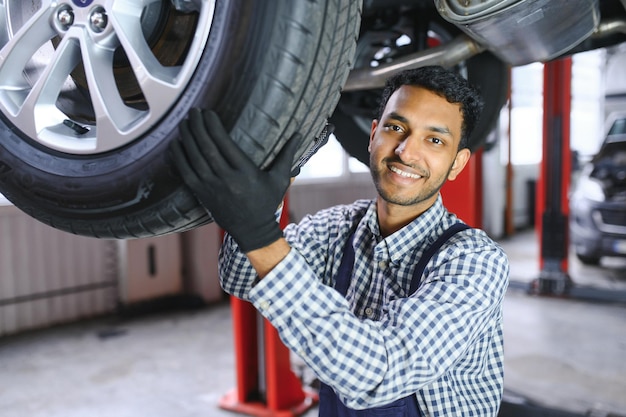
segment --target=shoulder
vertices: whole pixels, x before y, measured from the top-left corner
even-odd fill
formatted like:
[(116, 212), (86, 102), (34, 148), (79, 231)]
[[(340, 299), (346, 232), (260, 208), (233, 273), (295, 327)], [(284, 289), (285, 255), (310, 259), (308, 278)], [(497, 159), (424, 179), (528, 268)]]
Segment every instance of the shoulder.
[(342, 223), (347, 223), (351, 224), (358, 219), (363, 218), (369, 208), (373, 204), (373, 200), (358, 200), (350, 204), (338, 205), (321, 210), (314, 214), (305, 216), (300, 223), (311, 222), (332, 222), (333, 224)]
[(470, 228), (459, 233), (458, 240), (455, 242), (458, 246), (467, 251), (473, 251), (482, 252), (486, 250), (489, 251), (493, 251), (500, 254), (505, 257), (507, 257), (500, 245), (489, 236), (484, 230), (477, 228)]
[(303, 233), (314, 235), (321, 239), (331, 239), (342, 236), (349, 232), (367, 213), (369, 208), (375, 203), (371, 200), (358, 200), (350, 204), (338, 205), (321, 210), (313, 214), (306, 215), (301, 221), (296, 224), (291, 224), (286, 227), (285, 232), (287, 236)]
[(474, 289), (483, 295), (484, 300), (501, 300), (508, 286), (509, 274), (509, 262), (506, 254), (499, 244), (489, 237), (482, 229), (471, 228), (461, 231), (450, 237), (433, 257), (428, 264), (424, 272), (427, 281), (437, 281), (455, 284), (456, 288)]
[(446, 251), (459, 254), (464, 254), (492, 252), (505, 259), (506, 259), (506, 254), (500, 245), (495, 241), (482, 229), (470, 227), (468, 225), (468, 228), (460, 231), (451, 236), (442, 247)]
[[(508, 273), (509, 265), (508, 258), (502, 247), (487, 234), (484, 230), (472, 227), (468, 227), (467, 229), (459, 231), (447, 239), (434, 257), (433, 264), (440, 265), (453, 264), (459, 266), (465, 271), (497, 270), (501, 273)], [(439, 231), (437, 235), (441, 235), (454, 224), (461, 221), (452, 215), (447, 217), (442, 223)]]

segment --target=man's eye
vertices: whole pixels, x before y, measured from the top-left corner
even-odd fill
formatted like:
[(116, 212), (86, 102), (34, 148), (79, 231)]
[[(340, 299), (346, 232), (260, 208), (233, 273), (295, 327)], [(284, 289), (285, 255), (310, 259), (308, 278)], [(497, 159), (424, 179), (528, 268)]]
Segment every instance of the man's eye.
[(434, 137), (430, 139), (431, 142), (435, 144), (439, 145), (443, 144), (443, 141), (441, 139)]
[(391, 130), (397, 132), (403, 131), (401, 130), (403, 129), (399, 126), (394, 124), (387, 124), (384, 126), (387, 130)]

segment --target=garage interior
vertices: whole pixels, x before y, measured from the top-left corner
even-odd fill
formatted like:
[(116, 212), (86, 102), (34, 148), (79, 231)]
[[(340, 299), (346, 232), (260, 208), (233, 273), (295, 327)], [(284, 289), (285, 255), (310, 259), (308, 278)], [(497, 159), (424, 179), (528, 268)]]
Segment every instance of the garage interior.
[[(224, 407), (240, 383), (234, 334), (240, 324), (233, 318), (231, 301), (219, 288), (216, 265), (221, 236), (220, 230), (212, 224), (182, 233), (136, 240), (100, 240), (68, 234), (45, 226), (3, 200), (0, 205), (0, 416), (5, 417), (153, 416), (158, 417), (231, 416), (241, 412)], [(514, 69), (510, 107), (503, 110), (501, 125), (491, 148), (481, 154), (479, 220), (483, 228), (503, 246), (511, 262), (511, 283), (505, 303), (505, 400), (500, 416), (625, 416), (626, 408), (626, 257), (607, 257), (598, 265), (583, 264), (561, 238), (559, 250), (546, 251), (545, 245), (567, 234), (550, 228), (551, 239), (546, 239), (537, 223), (543, 213), (545, 198), (537, 198), (537, 185), (542, 183), (542, 82), (545, 65), (535, 64)], [(571, 139), (569, 145), (582, 163), (596, 152), (604, 133), (604, 122), (611, 113), (626, 110), (626, 48), (596, 51), (572, 57)], [(367, 174), (331, 143), (323, 152), (334, 152), (342, 171), (330, 178), (316, 173), (317, 166), (327, 175), (329, 158), (318, 155), (320, 166), (312, 159), (288, 195), (289, 216), (294, 220), (328, 206), (375, 196)], [(275, 381), (280, 392), (276, 393), (266, 379), (259, 382), (259, 388), (267, 397), (306, 393), (303, 408), (285, 407), (277, 410), (266, 404), (251, 411), (257, 415), (318, 415), (314, 404), (306, 403), (316, 380), (297, 359), (278, 348), (276, 352), (260, 352), (260, 373), (266, 376), (273, 365), (266, 362), (269, 355), (274, 362), (288, 359), (290, 370), (298, 378), (299, 386), (289, 379)], [(575, 184), (579, 169), (572, 165), (570, 182)], [(566, 199), (559, 208), (568, 213)]]

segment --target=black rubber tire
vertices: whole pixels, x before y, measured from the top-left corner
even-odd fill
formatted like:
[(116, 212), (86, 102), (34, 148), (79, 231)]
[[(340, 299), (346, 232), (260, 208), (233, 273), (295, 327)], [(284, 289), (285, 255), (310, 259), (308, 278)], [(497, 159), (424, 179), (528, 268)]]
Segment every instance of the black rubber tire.
[[(507, 65), (489, 52), (484, 52), (466, 61), (465, 66), (468, 80), (481, 91), (485, 104), (481, 118), (468, 142), (470, 150), (475, 151), (486, 145), (486, 141), (490, 133), (494, 128), (500, 116), (500, 111), (507, 101), (509, 82), (509, 71)], [(335, 136), (346, 152), (369, 167), (369, 158), (368, 145), (371, 120), (376, 117), (375, 112), (378, 106), (378, 99), (382, 90), (370, 90), (358, 92), (348, 92), (343, 94), (336, 109), (331, 118), (331, 122), (335, 125)]]
[(310, 139), (298, 152), (297, 158), (309, 148), (333, 111), (352, 63), (360, 24), (361, 2), (348, 0), (218, 0), (211, 35), (195, 74), (179, 100), (164, 119), (147, 134), (126, 147), (105, 154), (81, 156), (61, 153), (41, 146), (19, 132), (2, 117), (0, 127), (0, 192), (24, 212), (53, 227), (75, 234), (100, 238), (140, 238), (187, 230), (213, 221), (182, 183), (168, 156), (168, 144), (178, 136), (178, 124), (193, 106), (214, 108), (220, 113), (233, 138), (248, 155), (261, 166), (267, 166), (291, 135), (297, 132)]

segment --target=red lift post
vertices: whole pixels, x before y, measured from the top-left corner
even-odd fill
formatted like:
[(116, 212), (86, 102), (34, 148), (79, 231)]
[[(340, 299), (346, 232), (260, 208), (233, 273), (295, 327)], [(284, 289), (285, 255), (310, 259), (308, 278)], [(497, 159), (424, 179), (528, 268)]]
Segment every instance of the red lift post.
[(477, 150), (472, 156), (464, 169), (454, 181), (447, 181), (442, 188), (441, 192), (444, 204), (447, 209), (458, 216), (459, 218), (472, 227), (482, 228), (482, 214), (483, 210), (482, 203), (483, 199), (482, 174), (482, 150)]
[[(231, 305), (235, 350), (237, 386), (234, 390), (226, 394), (219, 403), (220, 408), (243, 414), (261, 417), (292, 417), (301, 415), (317, 404), (318, 400), (317, 393), (302, 388), (301, 382), (291, 369), (290, 352), (280, 339), (276, 330), (267, 320), (260, 316), (252, 304), (231, 296)], [(282, 228), (288, 223), (288, 200), (286, 196), (280, 222)]]
[(543, 154), (537, 190), (537, 228), (540, 238), (540, 274), (531, 287), (531, 291), (538, 294), (553, 295), (566, 295), (573, 285), (568, 272), (568, 193), (571, 171), (570, 130), (572, 61), (570, 57), (549, 62), (544, 64), (544, 75)]

